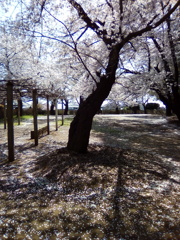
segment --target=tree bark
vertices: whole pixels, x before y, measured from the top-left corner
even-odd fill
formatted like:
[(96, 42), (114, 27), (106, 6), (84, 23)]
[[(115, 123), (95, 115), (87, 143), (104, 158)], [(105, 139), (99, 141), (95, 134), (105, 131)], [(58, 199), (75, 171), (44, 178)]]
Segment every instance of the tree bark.
[(172, 116), (172, 110), (170, 106), (168, 105), (166, 105), (166, 116)]
[(69, 103), (67, 99), (65, 99), (65, 106), (64, 115), (68, 115), (69, 107)]
[(106, 75), (104, 75), (100, 77), (100, 81), (97, 85), (96, 89), (86, 100), (82, 101), (77, 112), (77, 113), (70, 126), (68, 143), (67, 146), (68, 150), (83, 153), (87, 152), (87, 148), (88, 146), (91, 128), (94, 115), (99, 111), (102, 104), (105, 99), (107, 98), (112, 87), (115, 82), (115, 75), (119, 58), (119, 53), (121, 48), (121, 44), (117, 44), (117, 45), (113, 47), (109, 55), (109, 61), (108, 65), (106, 69)]
[(178, 92), (178, 88), (177, 86), (177, 91), (174, 93), (173, 98), (174, 96), (172, 103), (172, 110), (173, 112), (177, 117), (180, 122), (180, 93)]
[(54, 111), (55, 105), (55, 101), (54, 99), (51, 103), (50, 111), (50, 115), (55, 115), (55, 109)]
[(72, 122), (70, 126), (69, 134), (69, 138), (67, 147), (69, 150), (81, 153), (86, 153), (89, 142), (90, 133), (92, 125), (93, 118), (95, 114), (99, 111), (101, 106), (103, 102), (106, 98), (107, 97), (112, 86), (112, 82), (111, 84), (106, 84), (109, 82), (103, 82), (99, 84), (97, 88), (86, 100), (81, 103), (76, 115)]

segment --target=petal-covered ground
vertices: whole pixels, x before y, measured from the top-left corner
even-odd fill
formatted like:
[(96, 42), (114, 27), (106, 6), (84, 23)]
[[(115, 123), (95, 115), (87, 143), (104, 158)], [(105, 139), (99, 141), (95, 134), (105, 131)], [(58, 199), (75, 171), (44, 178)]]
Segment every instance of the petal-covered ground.
[[(1, 138), (0, 185), (0, 233), (1, 239), (124, 239), (163, 239), (179, 239), (180, 215), (179, 206), (180, 200), (180, 168), (180, 129), (178, 125), (169, 123), (166, 119), (159, 116), (145, 115), (121, 115), (107, 116), (97, 115), (94, 120), (88, 153), (84, 155), (69, 153), (65, 147), (68, 136), (68, 126), (60, 127), (58, 132), (52, 130), (51, 135), (39, 139), (39, 145), (35, 148), (28, 132), (30, 128), (25, 124), (15, 127), (15, 144), (16, 160), (12, 163), (7, 163), (6, 137)], [(1, 132), (5, 131), (1, 128)]]

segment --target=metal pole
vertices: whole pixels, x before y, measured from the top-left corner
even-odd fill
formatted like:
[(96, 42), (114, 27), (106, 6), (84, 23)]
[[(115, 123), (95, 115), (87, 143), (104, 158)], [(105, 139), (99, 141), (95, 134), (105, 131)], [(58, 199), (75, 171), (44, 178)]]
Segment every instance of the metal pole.
[(37, 90), (35, 90), (37, 89), (33, 90), (33, 110), (34, 126), (34, 134), (35, 146), (39, 145), (38, 144), (38, 128), (37, 113)]
[(9, 81), (7, 84), (7, 115), (8, 131), (8, 156), (9, 162), (15, 161), (14, 160), (14, 132), (13, 115), (13, 83)]

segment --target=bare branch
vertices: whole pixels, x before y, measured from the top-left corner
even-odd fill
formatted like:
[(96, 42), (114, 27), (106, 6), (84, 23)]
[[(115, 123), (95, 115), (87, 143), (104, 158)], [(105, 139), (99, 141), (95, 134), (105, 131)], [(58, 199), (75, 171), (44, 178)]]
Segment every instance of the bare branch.
[(103, 39), (103, 41), (107, 44), (111, 44), (111, 39), (107, 37), (107, 31), (105, 30), (100, 30), (99, 26), (95, 23), (97, 22), (93, 22), (88, 15), (84, 10), (81, 5), (76, 2), (77, 1), (72, 0), (68, 0), (68, 1), (77, 11), (79, 16), (87, 25), (87, 27), (92, 29), (99, 37)]
[[(177, 2), (162, 18), (153, 24), (152, 21), (152, 19), (147, 25), (147, 26), (138, 31), (130, 33), (131, 34), (127, 34), (129, 35), (122, 40), (125, 42), (127, 42), (134, 38), (138, 36), (140, 36), (144, 33), (152, 30), (153, 29), (154, 29), (163, 23), (177, 8), (180, 4), (180, 0), (177, 1)], [(153, 21), (155, 18), (154, 16)]]
[(142, 73), (141, 72), (130, 70), (126, 68), (120, 68), (125, 71), (122, 73), (127, 73), (134, 74), (138, 75)]

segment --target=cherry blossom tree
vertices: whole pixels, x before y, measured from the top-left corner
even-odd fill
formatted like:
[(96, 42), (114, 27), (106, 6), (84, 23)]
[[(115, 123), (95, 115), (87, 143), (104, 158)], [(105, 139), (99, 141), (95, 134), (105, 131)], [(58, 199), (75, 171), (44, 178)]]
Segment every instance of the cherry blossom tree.
[(125, 1), (121, 0), (103, 0), (90, 2), (82, 0), (74, 1), (75, 0), (53, 1), (35, 1), (27, 2), (24, 0), (19, 3), (22, 9), (18, 16), (22, 31), (26, 31), (29, 35), (39, 40), (40, 46), (44, 40), (51, 50), (55, 42), (59, 44), (57, 51), (64, 46), (65, 50), (64, 56), (64, 60), (70, 57), (74, 62), (65, 66), (74, 68), (74, 73), (71, 72), (71, 77), (79, 81), (81, 88), (82, 101), (75, 117), (71, 124), (69, 132), (68, 149), (78, 152), (86, 152), (89, 140), (90, 132), (94, 115), (98, 112), (103, 102), (108, 96), (119, 74), (118, 71), (122, 60), (121, 55), (129, 44), (133, 48), (133, 43), (138, 38), (148, 32), (159, 27), (180, 5), (180, 0), (176, 1), (172, 1), (164, 0), (162, 9), (162, 0), (150, 0), (146, 1), (136, 0), (129, 0)]
[(178, 15), (175, 15), (167, 18), (164, 24), (163, 35), (160, 39), (157, 34), (152, 34), (151, 39), (154, 45), (156, 52), (156, 63), (153, 67), (154, 78), (151, 84), (151, 89), (155, 91), (159, 97), (166, 107), (167, 115), (171, 115), (171, 110), (177, 116), (180, 121), (180, 107), (179, 109), (180, 101), (180, 87), (179, 82), (180, 76), (179, 61), (178, 57), (180, 49), (179, 50), (180, 42), (177, 36), (177, 30), (178, 24), (180, 28), (180, 25)]
[[(135, 96), (141, 96), (145, 95), (150, 92), (152, 94), (153, 93), (163, 102), (166, 107), (166, 111), (167, 115), (171, 115), (171, 112), (175, 113), (179, 120), (179, 107), (180, 103), (179, 92), (179, 74), (180, 74), (178, 65), (179, 61), (179, 49), (180, 43), (178, 37), (179, 21), (178, 12), (177, 10), (174, 14), (166, 19), (166, 20), (159, 28), (147, 33), (145, 37), (139, 38), (140, 45), (134, 44), (134, 53), (140, 57), (135, 57), (132, 64), (128, 68), (123, 68), (125, 74), (130, 74), (128, 81), (120, 78), (120, 82), (123, 87), (121, 93), (125, 93), (125, 96), (131, 95), (135, 100)], [(133, 54), (129, 55), (129, 59), (133, 58)]]
[[(76, 9), (77, 13), (82, 21), (82, 24), (92, 30), (103, 43), (107, 47), (106, 52), (108, 52), (107, 62), (104, 64), (105, 68), (101, 68), (98, 73), (96, 69), (96, 74), (99, 79), (94, 81), (97, 82), (96, 88), (81, 104), (76, 116), (71, 124), (69, 134), (68, 149), (80, 152), (86, 152), (93, 118), (96, 113), (100, 108), (102, 103), (107, 97), (116, 79), (116, 73), (119, 61), (119, 56), (124, 46), (137, 37), (157, 27), (165, 21), (180, 3), (179, 1), (169, 10), (168, 2), (166, 7), (167, 11), (164, 9), (162, 14), (159, 1), (147, 1), (146, 3), (139, 1), (112, 1), (114, 2), (106, 1), (107, 2), (102, 1), (102, 4), (98, 3), (96, 7), (93, 4), (93, 14), (83, 0), (81, 4), (72, 0), (67, 1)], [(151, 15), (153, 9), (157, 9), (156, 14)]]

